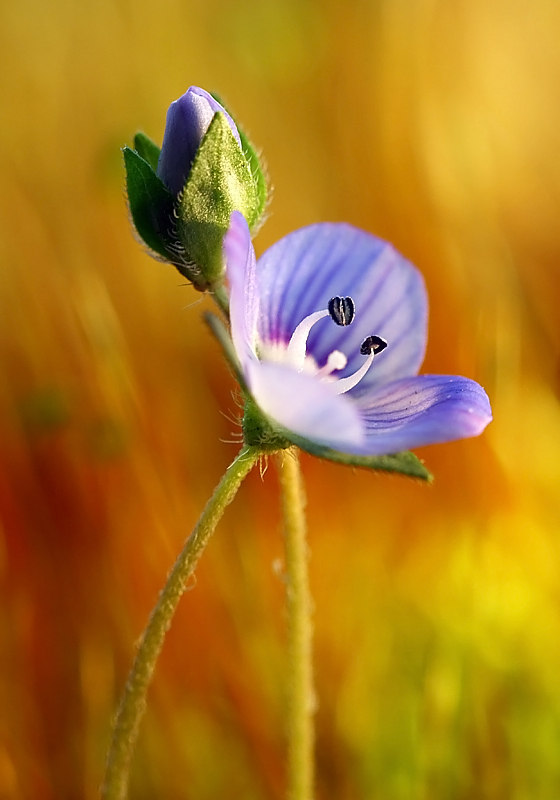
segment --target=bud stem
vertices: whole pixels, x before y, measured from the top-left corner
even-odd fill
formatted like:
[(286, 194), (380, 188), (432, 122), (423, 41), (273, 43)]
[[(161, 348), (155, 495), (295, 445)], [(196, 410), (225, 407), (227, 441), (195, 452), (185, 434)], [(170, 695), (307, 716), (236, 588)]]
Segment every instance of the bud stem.
[(180, 598), (210, 537), (214, 531), (226, 508), (233, 499), (241, 483), (258, 459), (261, 451), (257, 448), (244, 446), (226, 472), (206, 506), (195, 528), (187, 540), (172, 570), (153, 610), (141, 639), (128, 679), (117, 715), (107, 761), (106, 772), (101, 794), (102, 800), (124, 800), (127, 796), (131, 761), (146, 703), (145, 699), (164, 640)]
[(315, 709), (315, 696), (313, 684), (312, 649), (312, 600), (309, 587), (308, 572), (308, 549), (306, 540), (305, 497), (297, 449), (293, 447), (279, 452), (277, 456), (282, 496), (284, 523), (287, 581), (288, 637), (289, 679), (288, 692), (288, 800), (312, 800), (314, 789), (314, 733), (313, 716)]
[(229, 321), (229, 299), (227, 291), (223, 284), (220, 284), (210, 289), (216, 303)]

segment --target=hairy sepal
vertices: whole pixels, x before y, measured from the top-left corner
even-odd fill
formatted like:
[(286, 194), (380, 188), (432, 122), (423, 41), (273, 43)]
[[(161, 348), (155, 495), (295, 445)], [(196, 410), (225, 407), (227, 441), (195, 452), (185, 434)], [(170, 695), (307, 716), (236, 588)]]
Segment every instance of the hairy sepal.
[(242, 213), (251, 227), (258, 215), (259, 199), (256, 185), (248, 162), (233, 134), (224, 114), (216, 112), (198, 150), (184, 189), (179, 199), (177, 230), (188, 259), (196, 265), (201, 280), (209, 287), (220, 284), (223, 278), (224, 267), (222, 251), (223, 238), (228, 228), (232, 211), (237, 210)]
[(340, 452), (313, 442), (288, 431), (283, 431), (286, 438), (303, 450), (314, 456), (348, 466), (371, 470), (396, 473), (430, 483), (433, 481), (433, 476), (418, 457), (408, 450), (397, 454), (377, 456), (361, 456)]
[(140, 237), (155, 254), (167, 260), (174, 261), (175, 257), (171, 248), (173, 241), (173, 222), (174, 198), (150, 165), (137, 151), (125, 145), (123, 151), (126, 173), (127, 194), (130, 211), (134, 225)]

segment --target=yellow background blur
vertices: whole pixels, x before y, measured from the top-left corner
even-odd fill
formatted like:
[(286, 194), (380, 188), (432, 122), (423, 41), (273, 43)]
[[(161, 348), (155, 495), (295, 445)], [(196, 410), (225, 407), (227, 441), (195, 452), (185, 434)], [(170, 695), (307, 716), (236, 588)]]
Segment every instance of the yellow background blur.
[[(0, 434), (0, 799), (96, 799), (113, 712), (142, 627), (170, 565), (236, 448), (234, 383), (200, 317), (207, 305), (171, 267), (152, 261), (133, 238), (126, 212), (120, 149), (140, 128), (161, 143), (167, 105), (193, 83), (219, 93), (265, 155), (275, 192), (269, 219), (256, 241), (257, 252), (296, 227), (320, 220), (346, 220), (394, 242), (426, 276), (431, 302), (430, 339), (425, 371), (465, 374), (486, 386), (496, 419), (480, 439), (427, 448), (420, 453), (437, 477), (433, 486), (348, 470), (305, 457), (316, 632), (318, 798), (322, 800), (552, 799), (560, 797), (560, 409), (559, 404), (560, 304), (560, 7), (555, 0), (143, 0), (4, 0), (0, 12)], [(284, 628), (281, 533), (275, 468), (250, 476), (204, 556), (192, 591), (184, 597), (157, 672), (134, 766), (132, 799), (279, 800), (284, 795)]]

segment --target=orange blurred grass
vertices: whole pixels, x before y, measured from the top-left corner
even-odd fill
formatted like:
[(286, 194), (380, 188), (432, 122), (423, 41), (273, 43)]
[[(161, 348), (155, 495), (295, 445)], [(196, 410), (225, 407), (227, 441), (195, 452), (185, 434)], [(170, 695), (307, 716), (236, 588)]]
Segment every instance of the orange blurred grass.
[[(560, 721), (557, 521), (559, 517), (558, 287), (558, 8), (551, 0), (455, 3), (300, 4), (277, 0), (220, 4), (167, 0), (157, 9), (106, 2), (73, 8), (27, 0), (0, 10), (3, 124), (0, 259), (0, 460), (0, 798), (96, 798), (112, 714), (141, 629), (175, 554), (236, 447), (225, 443), (235, 426), (220, 413), (237, 414), (234, 385), (200, 318), (205, 303), (171, 269), (149, 260), (132, 238), (126, 217), (118, 147), (139, 128), (160, 139), (165, 108), (191, 82), (220, 91), (265, 153), (275, 188), (271, 217), (256, 242), (260, 250), (292, 228), (321, 219), (345, 219), (393, 240), (426, 274), (432, 309), (426, 370), (467, 374), (488, 387), (496, 420), (481, 439), (426, 449), (421, 453), (438, 478), (432, 488), (343, 469), (305, 458), (316, 629), (319, 798), (552, 798), (558, 794), (557, 738)], [(283, 792), (283, 628), (280, 525), (274, 467), (263, 478), (251, 476), (202, 561), (195, 588), (185, 596), (158, 668), (136, 762), (132, 797), (281, 797)]]

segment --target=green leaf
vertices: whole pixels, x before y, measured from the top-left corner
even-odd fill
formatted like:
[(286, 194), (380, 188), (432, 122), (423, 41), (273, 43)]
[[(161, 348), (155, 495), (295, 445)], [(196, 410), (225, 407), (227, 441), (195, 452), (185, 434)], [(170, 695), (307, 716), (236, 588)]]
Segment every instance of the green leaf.
[(259, 206), (255, 183), (245, 156), (241, 150), (223, 113), (216, 112), (198, 150), (185, 187), (179, 201), (180, 207), (177, 223), (178, 232), (189, 259), (193, 261), (200, 271), (200, 289), (220, 282), (223, 271), (222, 242), (229, 225), (229, 218), (233, 210), (239, 210), (248, 220), (254, 218), (254, 209)]
[(173, 253), (169, 251), (168, 246), (173, 240), (172, 230), (174, 198), (147, 161), (134, 150), (125, 146), (123, 150), (126, 172), (127, 192), (130, 210), (134, 224), (139, 235), (150, 249), (167, 260), (174, 260)]
[(432, 475), (419, 459), (412, 452), (406, 451), (394, 455), (374, 456), (359, 456), (340, 452), (320, 445), (298, 436), (292, 432), (285, 431), (285, 436), (303, 450), (315, 456), (349, 466), (382, 471), (399, 473), (406, 476), (423, 480), (431, 483), (433, 479)]
[(161, 151), (157, 144), (150, 139), (147, 135), (142, 132), (137, 132), (134, 138), (134, 148), (138, 153), (152, 168), (156, 173), (158, 164), (159, 156)]

